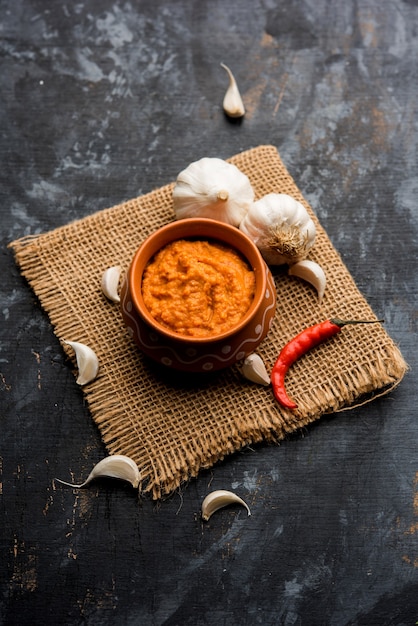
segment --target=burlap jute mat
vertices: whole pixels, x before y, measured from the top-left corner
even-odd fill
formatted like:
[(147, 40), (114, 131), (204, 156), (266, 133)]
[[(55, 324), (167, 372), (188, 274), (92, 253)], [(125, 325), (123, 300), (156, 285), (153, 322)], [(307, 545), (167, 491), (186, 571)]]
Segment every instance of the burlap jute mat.
[[(173, 219), (172, 183), (150, 193), (39, 236), (20, 239), (10, 244), (21, 271), (37, 295), (60, 340), (79, 341), (92, 347), (99, 357), (100, 369), (98, 379), (83, 388), (91, 413), (109, 453), (127, 454), (137, 462), (143, 478), (142, 487), (156, 499), (174, 490), (197, 473), (246, 445), (262, 441), (275, 441), (319, 418), (322, 414), (341, 410), (387, 392), (399, 383), (407, 368), (398, 348), (380, 325), (346, 326), (338, 336), (315, 349), (291, 368), (286, 380), (287, 392), (298, 402), (299, 408), (293, 412), (281, 408), (274, 400), (271, 389), (253, 384), (243, 379), (236, 367), (194, 380), (193, 376), (164, 370), (150, 362), (133, 344), (123, 324), (118, 305), (108, 302), (101, 291), (101, 275), (108, 266), (117, 265), (127, 268), (136, 249), (150, 233)], [(311, 213), (318, 230), (317, 241), (309, 257), (324, 268), (328, 281), (323, 303), (318, 305), (315, 289), (298, 279), (287, 277), (285, 268), (274, 270), (278, 296), (276, 317), (272, 330), (258, 350), (270, 370), (283, 344), (306, 327), (331, 317), (347, 319), (376, 319), (314, 214), (286, 169), (274, 146), (261, 146), (234, 156), (229, 160), (248, 175), (258, 198), (270, 192), (288, 193), (303, 203)], [(69, 357), (74, 360), (72, 349), (62, 344)]]

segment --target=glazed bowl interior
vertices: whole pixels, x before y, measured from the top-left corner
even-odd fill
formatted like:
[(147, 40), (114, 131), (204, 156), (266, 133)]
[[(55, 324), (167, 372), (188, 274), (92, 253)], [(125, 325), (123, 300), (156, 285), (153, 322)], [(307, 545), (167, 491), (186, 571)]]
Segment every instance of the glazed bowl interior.
[[(252, 241), (237, 228), (211, 219), (201, 218), (190, 218), (169, 223), (153, 233), (144, 241), (136, 253), (130, 266), (128, 279), (130, 283), (132, 298), (137, 311), (148, 325), (157, 332), (172, 340), (193, 344), (213, 342), (225, 339), (240, 330), (252, 319), (263, 300), (266, 287), (266, 275), (264, 262), (258, 249)], [(255, 292), (253, 300), (248, 310), (240, 322), (226, 332), (208, 337), (196, 337), (181, 335), (158, 323), (150, 314), (145, 305), (142, 294), (142, 277), (145, 268), (154, 255), (165, 246), (174, 241), (189, 238), (217, 241), (235, 249), (245, 258), (254, 272), (255, 278)]]

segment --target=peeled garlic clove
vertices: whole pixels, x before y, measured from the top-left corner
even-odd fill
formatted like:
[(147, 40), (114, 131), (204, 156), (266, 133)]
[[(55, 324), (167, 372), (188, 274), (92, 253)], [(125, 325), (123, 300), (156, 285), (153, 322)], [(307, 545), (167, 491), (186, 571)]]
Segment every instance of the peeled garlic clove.
[(66, 482), (59, 479), (54, 479), (62, 484), (75, 488), (81, 488), (86, 486), (93, 480), (100, 477), (110, 477), (124, 480), (131, 483), (134, 488), (139, 487), (140, 473), (137, 465), (130, 457), (123, 455), (110, 455), (96, 464), (85, 481), (81, 484), (78, 485)]
[(99, 362), (96, 354), (91, 348), (83, 343), (63, 340), (66, 344), (71, 346), (75, 352), (79, 373), (76, 382), (80, 385), (84, 385), (95, 379), (98, 373), (99, 367)]
[(121, 271), (121, 268), (118, 266), (113, 266), (106, 269), (102, 276), (101, 285), (102, 290), (105, 296), (110, 300), (116, 303), (120, 303), (120, 298), (118, 292), (118, 288)]
[(249, 507), (246, 502), (234, 493), (226, 490), (217, 490), (208, 494), (203, 501), (201, 509), (202, 519), (207, 522), (212, 515), (218, 510), (231, 504), (241, 504), (246, 508), (249, 517), (251, 514)]
[(270, 377), (267, 371), (264, 363), (260, 356), (256, 353), (252, 353), (244, 360), (240, 368), (242, 375), (246, 378), (251, 381), (265, 386), (270, 385)]
[(311, 260), (305, 259), (296, 263), (289, 268), (288, 274), (302, 279), (308, 282), (317, 290), (319, 303), (321, 302), (324, 295), (326, 284), (326, 276), (324, 271), (319, 264)]
[(234, 118), (238, 118), (244, 116), (245, 112), (245, 108), (237, 85), (236, 81), (230, 69), (223, 63), (221, 63), (221, 67), (225, 69), (228, 75), (229, 79), (229, 85), (224, 97), (223, 104), (223, 108), (226, 114), (230, 117)]

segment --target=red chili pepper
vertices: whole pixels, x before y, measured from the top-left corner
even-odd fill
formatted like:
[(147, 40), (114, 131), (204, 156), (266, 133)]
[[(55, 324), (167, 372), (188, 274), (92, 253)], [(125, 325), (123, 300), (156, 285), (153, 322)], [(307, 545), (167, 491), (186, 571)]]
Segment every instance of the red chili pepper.
[(288, 397), (285, 388), (284, 381), (286, 373), (293, 363), (311, 349), (321, 343), (329, 339), (340, 332), (343, 326), (350, 324), (377, 323), (383, 322), (383, 320), (370, 321), (366, 320), (342, 320), (334, 318), (312, 326), (304, 330), (287, 343), (281, 351), (277, 360), (272, 370), (271, 379), (274, 395), (276, 399), (283, 407), (291, 409), (296, 409), (298, 405)]

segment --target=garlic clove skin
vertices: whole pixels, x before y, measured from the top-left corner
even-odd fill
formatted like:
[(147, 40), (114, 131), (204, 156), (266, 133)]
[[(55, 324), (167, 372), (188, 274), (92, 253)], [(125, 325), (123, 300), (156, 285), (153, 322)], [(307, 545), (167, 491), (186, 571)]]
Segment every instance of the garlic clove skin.
[(246, 378), (251, 381), (255, 383), (267, 386), (271, 384), (270, 376), (267, 372), (265, 365), (261, 357), (257, 353), (252, 353), (244, 359), (243, 363), (240, 367), (241, 374)]
[(326, 284), (326, 276), (322, 267), (317, 263), (311, 260), (306, 259), (296, 263), (289, 268), (288, 273), (290, 276), (294, 276), (306, 281), (312, 285), (316, 289), (318, 296), (318, 302), (321, 303), (325, 292)]
[(177, 220), (196, 217), (210, 218), (236, 226), (243, 220), (254, 200), (255, 194), (248, 177), (234, 165), (218, 158), (212, 157), (204, 157), (197, 161), (193, 162), (178, 175), (173, 191), (173, 204), (175, 215)]
[(113, 266), (106, 269), (103, 274), (101, 281), (101, 287), (104, 294), (109, 300), (116, 303), (120, 303), (120, 297), (118, 293), (118, 288), (121, 272), (121, 268), (118, 266)]
[(75, 352), (79, 372), (76, 381), (76, 383), (82, 386), (90, 382), (96, 378), (99, 368), (99, 363), (98, 358), (94, 351), (88, 346), (83, 343), (63, 340), (64, 343), (72, 347)]
[(135, 488), (139, 487), (140, 478), (140, 474), (138, 466), (130, 457), (123, 455), (110, 455), (97, 463), (85, 481), (79, 485), (66, 482), (56, 478), (55, 480), (60, 483), (75, 488), (82, 488), (88, 485), (93, 480), (97, 478), (104, 477), (116, 478), (127, 481)]
[(286, 194), (270, 193), (253, 203), (239, 227), (258, 247), (264, 259), (268, 265), (275, 265), (292, 264), (305, 258), (315, 242), (316, 234), (316, 227), (307, 210), (302, 204), (292, 197)]
[(235, 79), (229, 67), (222, 63), (220, 67), (224, 68), (228, 75), (229, 79), (229, 84), (223, 100), (223, 110), (230, 118), (239, 118), (245, 116), (245, 108)]
[(244, 500), (243, 500), (233, 492), (225, 490), (215, 490), (206, 496), (202, 503), (201, 510), (201, 515), (203, 520), (208, 521), (213, 514), (218, 510), (231, 504), (240, 504), (245, 507), (249, 517), (251, 514), (250, 509)]

